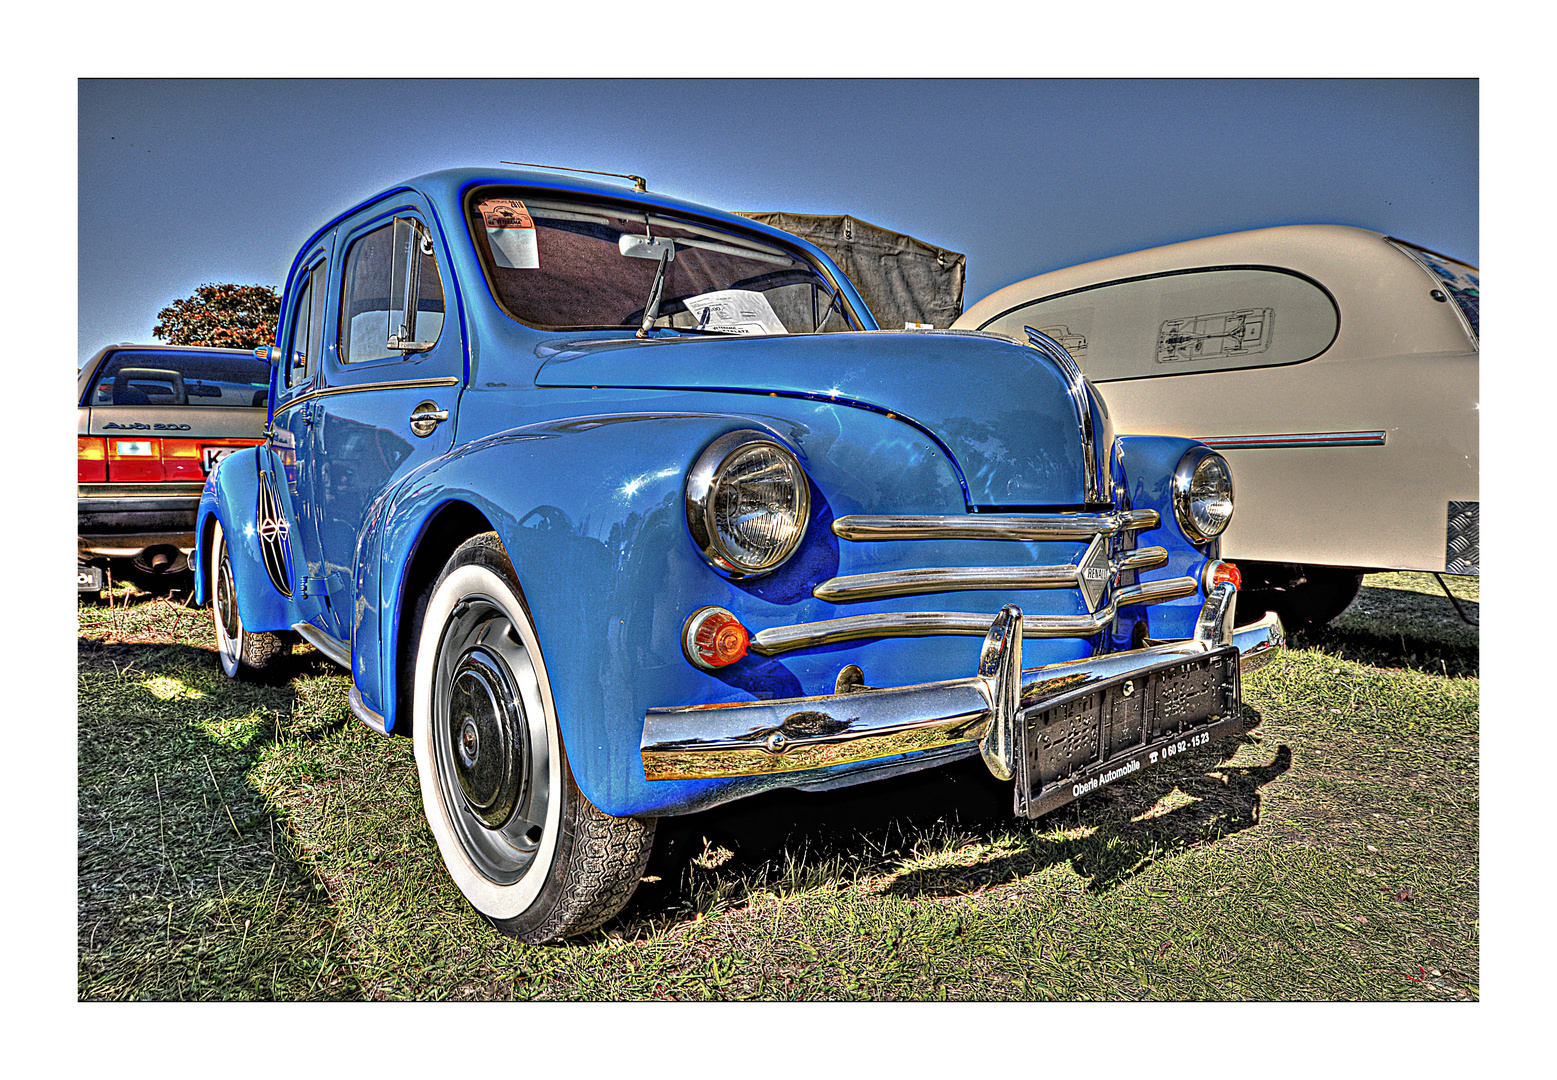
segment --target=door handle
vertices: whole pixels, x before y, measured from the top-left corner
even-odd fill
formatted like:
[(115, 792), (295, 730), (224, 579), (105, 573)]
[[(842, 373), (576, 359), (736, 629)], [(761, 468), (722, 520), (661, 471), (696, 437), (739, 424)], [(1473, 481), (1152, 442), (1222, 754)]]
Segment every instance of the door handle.
[(436, 402), (430, 400), (419, 403), (414, 409), (409, 418), (410, 426), (413, 433), (419, 437), (426, 437), (433, 432), (438, 423), (448, 419), (449, 414), (446, 409), (439, 409)]

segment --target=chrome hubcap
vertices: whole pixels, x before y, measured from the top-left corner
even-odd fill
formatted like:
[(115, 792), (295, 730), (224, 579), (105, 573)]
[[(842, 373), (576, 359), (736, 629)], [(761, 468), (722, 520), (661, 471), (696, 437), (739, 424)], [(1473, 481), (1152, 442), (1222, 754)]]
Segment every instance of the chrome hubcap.
[(216, 592), (216, 607), (219, 624), (226, 638), (235, 642), (239, 634), (238, 616), (234, 595), (234, 587), (230, 563), (224, 547), (217, 577)]
[(433, 685), (432, 750), (442, 799), (465, 853), (485, 877), (503, 885), (518, 880), (529, 867), (542, 840), (547, 806), (547, 735), (539, 704), (538, 682), (528, 654), (503, 609), (486, 597), (469, 597), (450, 613), (439, 648)]

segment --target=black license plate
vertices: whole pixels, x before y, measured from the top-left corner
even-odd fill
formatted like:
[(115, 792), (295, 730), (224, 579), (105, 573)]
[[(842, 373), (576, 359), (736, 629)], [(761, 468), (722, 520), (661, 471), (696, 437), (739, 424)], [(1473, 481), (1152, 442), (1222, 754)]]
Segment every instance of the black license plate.
[(1018, 817), (1037, 818), (1104, 786), (1124, 779), (1179, 754), (1244, 731), (1240, 699), (1239, 655), (1235, 646), (1228, 647), (1091, 687), (1017, 716), (1014, 811)]

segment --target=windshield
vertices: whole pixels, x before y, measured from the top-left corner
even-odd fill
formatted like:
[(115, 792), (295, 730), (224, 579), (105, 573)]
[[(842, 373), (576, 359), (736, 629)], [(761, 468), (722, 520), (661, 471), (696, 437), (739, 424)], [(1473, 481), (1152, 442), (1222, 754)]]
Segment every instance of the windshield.
[(172, 350), (122, 350), (112, 354), (96, 375), (88, 400), (91, 405), (186, 405), (264, 408), (269, 384), (269, 365), (250, 354), (224, 351)]
[(1480, 299), (1479, 270), (1473, 266), (1407, 242), (1390, 238), (1390, 241), (1427, 269), (1442, 284), (1460, 311), (1473, 337), (1479, 342), (1479, 305)]
[(488, 189), (476, 193), (469, 204), (471, 232), (495, 297), (507, 313), (530, 326), (552, 330), (644, 328), (647, 314), (651, 327), (714, 334), (758, 335), (834, 332), (858, 329), (844, 300), (815, 266), (788, 249), (756, 237), (603, 203), (560, 201), (519, 192)]

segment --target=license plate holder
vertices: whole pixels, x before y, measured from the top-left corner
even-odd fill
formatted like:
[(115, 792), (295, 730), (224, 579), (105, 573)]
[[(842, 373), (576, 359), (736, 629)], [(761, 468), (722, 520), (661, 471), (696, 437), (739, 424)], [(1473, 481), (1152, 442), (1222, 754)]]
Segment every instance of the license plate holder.
[(1123, 779), (1179, 754), (1243, 732), (1238, 649), (1230, 645), (1195, 656), (1180, 658), (1090, 687), (1025, 710), (1015, 721), (1015, 776), (1014, 809), (1017, 816), (1035, 819), (1101, 787)]

